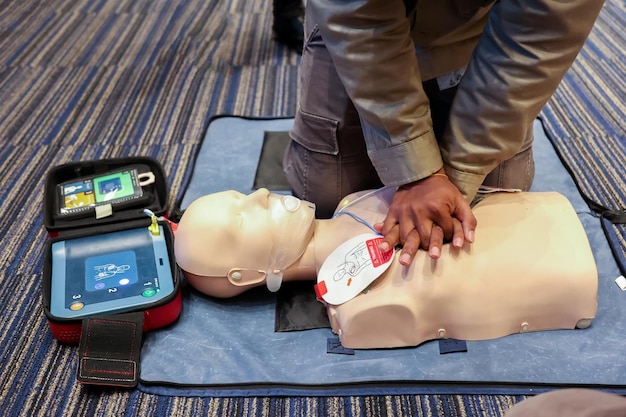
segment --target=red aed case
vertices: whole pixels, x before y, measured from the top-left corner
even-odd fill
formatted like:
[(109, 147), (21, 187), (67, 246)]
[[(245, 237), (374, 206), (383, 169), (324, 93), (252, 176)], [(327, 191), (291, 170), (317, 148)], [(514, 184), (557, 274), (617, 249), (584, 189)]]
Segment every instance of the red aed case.
[(180, 315), (182, 303), (180, 287), (182, 274), (175, 261), (173, 224), (167, 220), (168, 186), (162, 167), (158, 161), (149, 157), (129, 157), (68, 163), (51, 168), (46, 178), (44, 201), (44, 223), (49, 236), (44, 256), (42, 305), (53, 335), (59, 342), (71, 344), (79, 343), (80, 355), (77, 374), (80, 383), (132, 387), (138, 385), (139, 355), (143, 333), (172, 324)]

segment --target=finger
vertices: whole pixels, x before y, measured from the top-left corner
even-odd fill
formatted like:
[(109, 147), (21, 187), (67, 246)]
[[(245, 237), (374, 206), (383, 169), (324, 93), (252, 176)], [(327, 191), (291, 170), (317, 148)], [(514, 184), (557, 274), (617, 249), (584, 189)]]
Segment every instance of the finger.
[(464, 233), (463, 229), (462, 224), (458, 219), (454, 218), (453, 219), (453, 228), (452, 243), (453, 247), (457, 248), (461, 248), (463, 246), (464, 242)]
[(396, 217), (392, 213), (388, 213), (383, 222), (378, 224), (379, 225), (377, 229), (383, 236), (383, 239), (379, 245), (379, 249), (384, 252), (389, 251), (399, 243), (399, 231), (397, 227), (397, 221)]
[(421, 245), (422, 248), (428, 250), (429, 246), (434, 223), (430, 220), (422, 220), (415, 228), (419, 234)]
[(401, 265), (408, 266), (411, 264), (420, 246), (420, 236), (414, 228), (413, 231), (407, 235), (407, 237), (400, 253), (399, 262)]
[(441, 214), (435, 218), (434, 221), (433, 228), (435, 225), (440, 228), (443, 235), (443, 239), (446, 241), (452, 240), (454, 232), (454, 218), (446, 212)]
[(464, 233), (466, 241), (473, 243), (475, 239), (475, 227), (473, 228), (469, 226), (464, 223), (463, 226)]
[(453, 215), (461, 221), (465, 240), (471, 243), (474, 242), (475, 230), (477, 225), (477, 221), (469, 205), (465, 200), (461, 200), (457, 206)]
[(429, 248), (429, 256), (433, 259), (438, 259), (441, 254), (441, 249), (443, 244), (444, 234), (443, 229), (439, 226), (435, 224), (432, 229), (430, 237)]
[(415, 226), (413, 220), (411, 211), (401, 211), (397, 217), (397, 223), (399, 235), (398, 234), (399, 243), (403, 245), (406, 241), (410, 233), (414, 230)]
[(383, 232), (383, 238), (379, 245), (379, 249), (383, 252), (387, 252), (393, 248), (400, 243), (399, 238), (400, 230), (398, 225), (396, 223), (385, 235)]
[(397, 218), (393, 215), (389, 213), (388, 213), (382, 223), (382, 228), (381, 226), (380, 231), (383, 235), (387, 235), (398, 223), (398, 222)]

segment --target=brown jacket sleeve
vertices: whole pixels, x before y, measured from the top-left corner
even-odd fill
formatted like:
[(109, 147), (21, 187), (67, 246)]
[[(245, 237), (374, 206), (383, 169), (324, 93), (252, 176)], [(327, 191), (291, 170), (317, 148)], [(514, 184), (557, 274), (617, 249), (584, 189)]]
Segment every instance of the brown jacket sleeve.
[(471, 199), (487, 174), (501, 162), (514, 156), (520, 149), (528, 128), (532, 128), (532, 122), (555, 90), (582, 47), (601, 9), (603, 0), (554, 1), (537, 0), (501, 0), (491, 11), (488, 23), (476, 48), (456, 95), (446, 132), (441, 145), (442, 154), (448, 175), (467, 198)]
[[(501, 0), (491, 10), (489, 20), (474, 52), (457, 94), (440, 150), (432, 131), (428, 101), (421, 85), (421, 78), (411, 34), (410, 23), (402, 0), (308, 0), (307, 16), (317, 23), (339, 75), (362, 120), (370, 157), (385, 185), (400, 185), (424, 178), (441, 167), (443, 161), (451, 179), (467, 199), (471, 200), (488, 172), (520, 150), (528, 127), (551, 95), (581, 48), (603, 4), (603, 0), (581, 0), (560, 2), (545, 0)], [(463, 5), (477, 1), (447, 0), (446, 7), (440, 4), (446, 0), (418, 0), (418, 22), (428, 22), (430, 31), (447, 26), (453, 10), (463, 13)], [(413, 28), (413, 38), (427, 38), (429, 43), (418, 46), (427, 53), (431, 45), (440, 52), (446, 39), (462, 39), (459, 33), (444, 33), (422, 36), (418, 25)], [(435, 59), (446, 60), (446, 53), (437, 53)]]
[(439, 148), (433, 132), (428, 101), (423, 90), (414, 45), (410, 36), (410, 27), (403, 0), (314, 0), (307, 3), (307, 17), (317, 23), (337, 71), (361, 118), (369, 155), (384, 185), (400, 185), (426, 177), (441, 168), (442, 162)]

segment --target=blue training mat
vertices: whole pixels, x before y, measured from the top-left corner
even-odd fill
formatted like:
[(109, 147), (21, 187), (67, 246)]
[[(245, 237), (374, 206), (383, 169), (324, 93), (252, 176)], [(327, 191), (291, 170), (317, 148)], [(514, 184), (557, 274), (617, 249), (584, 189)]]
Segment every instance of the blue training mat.
[[(327, 354), (327, 339), (334, 337), (329, 328), (285, 333), (274, 333), (274, 297), (262, 288), (234, 299), (216, 300), (185, 288), (182, 317), (174, 326), (146, 334), (141, 359), (141, 390), (155, 394), (227, 396), (288, 395), (326, 395), (423, 393), (504, 394), (536, 393), (550, 388), (583, 384), (626, 394), (626, 355), (622, 354), (621, 347), (626, 331), (626, 292), (622, 292), (614, 282), (619, 272), (597, 217), (592, 215), (537, 122), (535, 152), (537, 172), (533, 191), (557, 191), (567, 196), (578, 213), (590, 240), (599, 271), (599, 308), (591, 327), (583, 330), (564, 330), (517, 334), (493, 340), (467, 342), (467, 352), (440, 354), (439, 341), (431, 341), (414, 348), (375, 350), (357, 350), (354, 355)], [(217, 119), (210, 125), (203, 147), (220, 148), (220, 159), (210, 156), (210, 169), (227, 170), (229, 146), (241, 157), (243, 151), (258, 155), (258, 144), (270, 121), (230, 117)], [(219, 184), (207, 184), (206, 168), (208, 160), (199, 156), (183, 208), (200, 195), (221, 190)], [(235, 178), (227, 178), (221, 185), (221, 189), (235, 188), (246, 193), (253, 180), (255, 167), (243, 172), (240, 165)], [(291, 120), (278, 120), (286, 131)]]
[(271, 132), (288, 131), (293, 124), (293, 118), (265, 119), (249, 119), (238, 117), (220, 117), (213, 120), (210, 124), (197, 156), (193, 169), (193, 173), (181, 202), (181, 208), (186, 208), (196, 199), (204, 195), (225, 190), (236, 190), (246, 194), (253, 191), (254, 179), (263, 144), (264, 132)]

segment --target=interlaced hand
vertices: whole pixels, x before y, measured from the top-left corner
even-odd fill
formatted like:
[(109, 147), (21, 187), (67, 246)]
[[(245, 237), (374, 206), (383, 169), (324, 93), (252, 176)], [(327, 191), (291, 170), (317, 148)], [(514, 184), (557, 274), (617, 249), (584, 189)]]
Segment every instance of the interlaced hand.
[(401, 243), (402, 248), (399, 260), (402, 265), (409, 265), (420, 247), (429, 251), (429, 256), (434, 259), (439, 258), (443, 242), (452, 242), (453, 246), (459, 248), (463, 246), (465, 241), (472, 243), (477, 222), (470, 207), (454, 184), (450, 182), (445, 175), (438, 174), (400, 187), (395, 193), (384, 221), (375, 226), (384, 235), (380, 246), (381, 250), (386, 251)]

